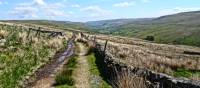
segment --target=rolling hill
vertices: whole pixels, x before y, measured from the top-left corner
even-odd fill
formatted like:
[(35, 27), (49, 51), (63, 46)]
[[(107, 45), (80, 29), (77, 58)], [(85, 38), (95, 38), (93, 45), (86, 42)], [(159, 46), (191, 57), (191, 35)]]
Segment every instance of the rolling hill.
[(174, 44), (178, 44), (189, 45), (200, 46), (200, 11), (195, 11), (191, 12), (187, 12), (170, 15), (160, 17), (156, 18), (133, 19), (127, 19), (107, 20), (99, 21), (87, 22), (86, 24), (96, 31), (100, 33), (116, 35), (131, 37), (135, 37), (144, 39), (145, 38), (148, 36), (154, 36), (155, 40), (155, 42), (161, 43)]
[(66, 30), (70, 29), (71, 30), (78, 30), (87, 31), (89, 28), (86, 24), (79, 22), (62, 21), (45, 20), (7, 20), (4, 22), (9, 22), (21, 24), (32, 25), (44, 26), (58, 29)]
[[(138, 72), (144, 75), (144, 83), (146, 82), (146, 76), (149, 83), (152, 83), (152, 87), (156, 83), (168, 86), (172, 84), (177, 87), (180, 84), (196, 86), (200, 86), (197, 82), (200, 78), (200, 71), (199, 73), (200, 65), (198, 64), (200, 61), (200, 48), (195, 46), (200, 46), (200, 39), (199, 18), (200, 12), (185, 12), (187, 13), (182, 13), (155, 18), (131, 19), (124, 19), (108, 20), (88, 22), (84, 23), (78, 22), (61, 21), (39, 20), (12, 20), (4, 22), (0, 22), (0, 41), (1, 45), (0, 50), (1, 54), (0, 56), (3, 65), (0, 68), (2, 72), (0, 75), (1, 82), (0, 86), (11, 87), (21, 86), (26, 85), (26, 83), (18, 85), (25, 81), (35, 79), (33, 82), (33, 87), (37, 87), (44, 84), (48, 86), (56, 83), (56, 86), (73, 86), (80, 83), (76, 81), (80, 78), (88, 79), (86, 82), (90, 83), (90, 75), (101, 78), (98, 84), (107, 88), (110, 86), (106, 79), (112, 79), (115, 75), (118, 82), (118, 72), (101, 77), (102, 74), (116, 70), (116, 68), (131, 70), (134, 74)], [(154, 37), (156, 43), (143, 40), (148, 36)], [(97, 35), (85, 33), (78, 33), (81, 32), (96, 32)], [(170, 44), (175, 44), (192, 45), (190, 46), (167, 45)], [(75, 78), (71, 78), (74, 74), (71, 73), (80, 74)], [(131, 74), (124, 71), (122, 69), (120, 73), (127, 74)], [(35, 78), (31, 78), (31, 74), (36, 74)], [(80, 32), (74, 31), (77, 33), (72, 33), (71, 30), (77, 30)], [(63, 68), (62, 66), (65, 62), (64, 57), (67, 61)], [(56, 33), (60, 33), (60, 29), (64, 31), (59, 35)], [(74, 57), (68, 57), (68, 54), (74, 55)], [(64, 79), (64, 83), (61, 83), (66, 76), (70, 78)], [(82, 76), (81, 72), (88, 73)], [(61, 67), (61, 71), (58, 71), (54, 69), (60, 69), (59, 67)], [(133, 79), (132, 75), (126, 77)], [(166, 44), (156, 44), (158, 43), (168, 43)], [(138, 37), (136, 38), (127, 38), (129, 37)], [(143, 77), (137, 76), (141, 79), (143, 79)], [(55, 75), (55, 77), (51, 77), (51, 75)], [(150, 76), (155, 80), (151, 80)], [(104, 35), (98, 33), (108, 34)], [(55, 32), (57, 36), (54, 36)], [(121, 36), (127, 36), (125, 37), (119, 37)], [(46, 81), (45, 79), (51, 79)], [(45, 76), (46, 78), (41, 78)], [(110, 84), (112, 85), (112, 80)], [(156, 76), (152, 76), (151, 74)], [(180, 79), (176, 79), (180, 77)]]
[(153, 36), (154, 38), (154, 42), (159, 43), (171, 44), (186, 45), (196, 46), (200, 47), (200, 11), (194, 11), (190, 12), (186, 12), (170, 15), (168, 15), (156, 18), (144, 18), (132, 19), (134, 18), (126, 19), (115, 19), (111, 20), (91, 21), (83, 23), (81, 22), (60, 21), (40, 20), (11, 20), (8, 22), (22, 23), (29, 24), (33, 24), (51, 27), (53, 28), (64, 29), (69, 29), (85, 31), (96, 33), (100, 33), (110, 35), (123, 36), (128, 37), (132, 37), (144, 39), (148, 36)]

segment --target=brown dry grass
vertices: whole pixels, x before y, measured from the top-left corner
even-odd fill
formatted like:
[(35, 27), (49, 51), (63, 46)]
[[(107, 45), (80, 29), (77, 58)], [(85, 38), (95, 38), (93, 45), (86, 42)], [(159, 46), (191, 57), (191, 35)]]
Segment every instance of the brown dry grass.
[(68, 41), (61, 37), (50, 38), (52, 39), (46, 38), (49, 36), (42, 33), (40, 37), (36, 37), (35, 34), (37, 32), (32, 31), (31, 30), (30, 35), (31, 36), (27, 37), (28, 33), (26, 32), (28, 32), (27, 28), (20, 28), (20, 29), (16, 27), (5, 25), (3, 30), (2, 28), (0, 32), (1, 37), (3, 36), (3, 38), (2, 40), (7, 41), (0, 47), (1, 65), (2, 63), (1, 67), (0, 65), (2, 74), (0, 74), (1, 82), (0, 86), (5, 87), (9, 87), (9, 86), (13, 88), (20, 85), (20, 86), (24, 84), (22, 83), (31, 76), (38, 68), (47, 63), (50, 59), (50, 57), (53, 57), (57, 51), (64, 48), (64, 46), (63, 42), (64, 42)]
[(106, 38), (105, 36), (98, 39), (98, 44), (99, 42), (102, 46), (103, 47), (105, 43), (105, 40), (109, 40), (107, 47), (107, 51), (106, 52), (111, 54), (115, 61), (124, 63), (136, 67), (145, 68), (158, 72), (165, 73), (171, 75), (173, 74), (173, 72), (176, 68), (180, 68), (192, 70), (200, 70), (200, 55), (193, 55), (185, 54), (182, 52), (187, 51), (196, 52), (200, 51), (200, 48), (195, 47), (181, 46), (168, 45), (164, 44), (159, 44), (151, 43), (140, 40), (135, 39), (131, 39), (107, 37)]
[(8, 32), (4, 30), (0, 30), (0, 39), (3, 38), (5, 38), (8, 34)]
[(55, 38), (51, 39), (47, 42), (49, 47), (59, 49), (57, 48), (61, 48), (59, 47), (63, 45), (63, 41), (59, 41), (61, 40), (58, 38)]
[(19, 41), (23, 43), (23, 44), (27, 43), (27, 33), (25, 32), (20, 32), (18, 36), (19, 36)]
[(147, 81), (143, 78), (138, 76), (131, 73), (131, 71), (127, 70), (122, 70), (121, 72), (116, 70), (115, 68), (116, 77), (114, 77), (114, 80), (112, 82), (113, 87), (116, 88), (148, 88), (147, 83)]

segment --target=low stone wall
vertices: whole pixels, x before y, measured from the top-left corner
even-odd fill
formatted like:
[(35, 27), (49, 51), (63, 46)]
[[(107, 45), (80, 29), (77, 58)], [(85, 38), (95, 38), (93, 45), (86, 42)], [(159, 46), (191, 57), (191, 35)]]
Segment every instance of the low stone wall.
[(113, 69), (119, 69), (117, 70), (124, 69), (131, 71), (134, 74), (144, 77), (153, 84), (155, 84), (158, 86), (155, 88), (200, 88), (200, 82), (187, 79), (181, 79), (175, 78), (171, 76), (165, 75), (167, 74), (157, 73), (155, 72), (147, 69), (135, 68), (137, 67), (129, 66), (127, 65), (113, 60), (115, 60), (113, 56), (107, 52), (105, 53), (102, 46), (100, 44), (96, 44), (95, 52), (98, 57), (100, 57), (102, 63), (101, 64), (104, 70), (104, 73), (108, 78), (112, 76), (110, 75), (113, 75)]

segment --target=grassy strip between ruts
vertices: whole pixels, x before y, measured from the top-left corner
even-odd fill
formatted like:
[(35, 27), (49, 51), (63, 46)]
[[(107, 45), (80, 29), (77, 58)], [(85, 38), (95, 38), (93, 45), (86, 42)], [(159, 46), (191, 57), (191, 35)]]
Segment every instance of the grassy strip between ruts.
[(55, 84), (56, 88), (74, 88), (74, 79), (72, 77), (73, 71), (76, 69), (77, 65), (77, 56), (73, 56), (70, 58), (69, 59), (68, 63), (64, 65), (63, 70), (57, 75), (55, 81), (57, 82)]
[(96, 58), (94, 53), (90, 53), (87, 57), (88, 62), (89, 64), (90, 78), (90, 83), (92, 88), (111, 88), (111, 87), (105, 80), (104, 81), (100, 75), (100, 72), (97, 66), (96, 62)]

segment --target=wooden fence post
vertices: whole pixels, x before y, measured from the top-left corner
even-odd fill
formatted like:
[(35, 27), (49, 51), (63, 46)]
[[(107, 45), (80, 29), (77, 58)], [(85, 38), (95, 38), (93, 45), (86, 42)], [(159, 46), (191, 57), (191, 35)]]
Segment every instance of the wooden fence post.
[(39, 32), (40, 31), (36, 30), (36, 35), (34, 36), (38, 37), (37, 36)]
[(104, 47), (104, 56), (106, 52), (107, 44), (108, 40), (107, 39)]
[(39, 27), (37, 31), (36, 37), (40, 36), (41, 27)]
[(94, 36), (94, 42), (96, 42), (96, 36)]
[(29, 28), (28, 31), (27, 39), (28, 38), (30, 34), (31, 28)]
[(38, 36), (40, 39), (40, 32), (39, 30)]

